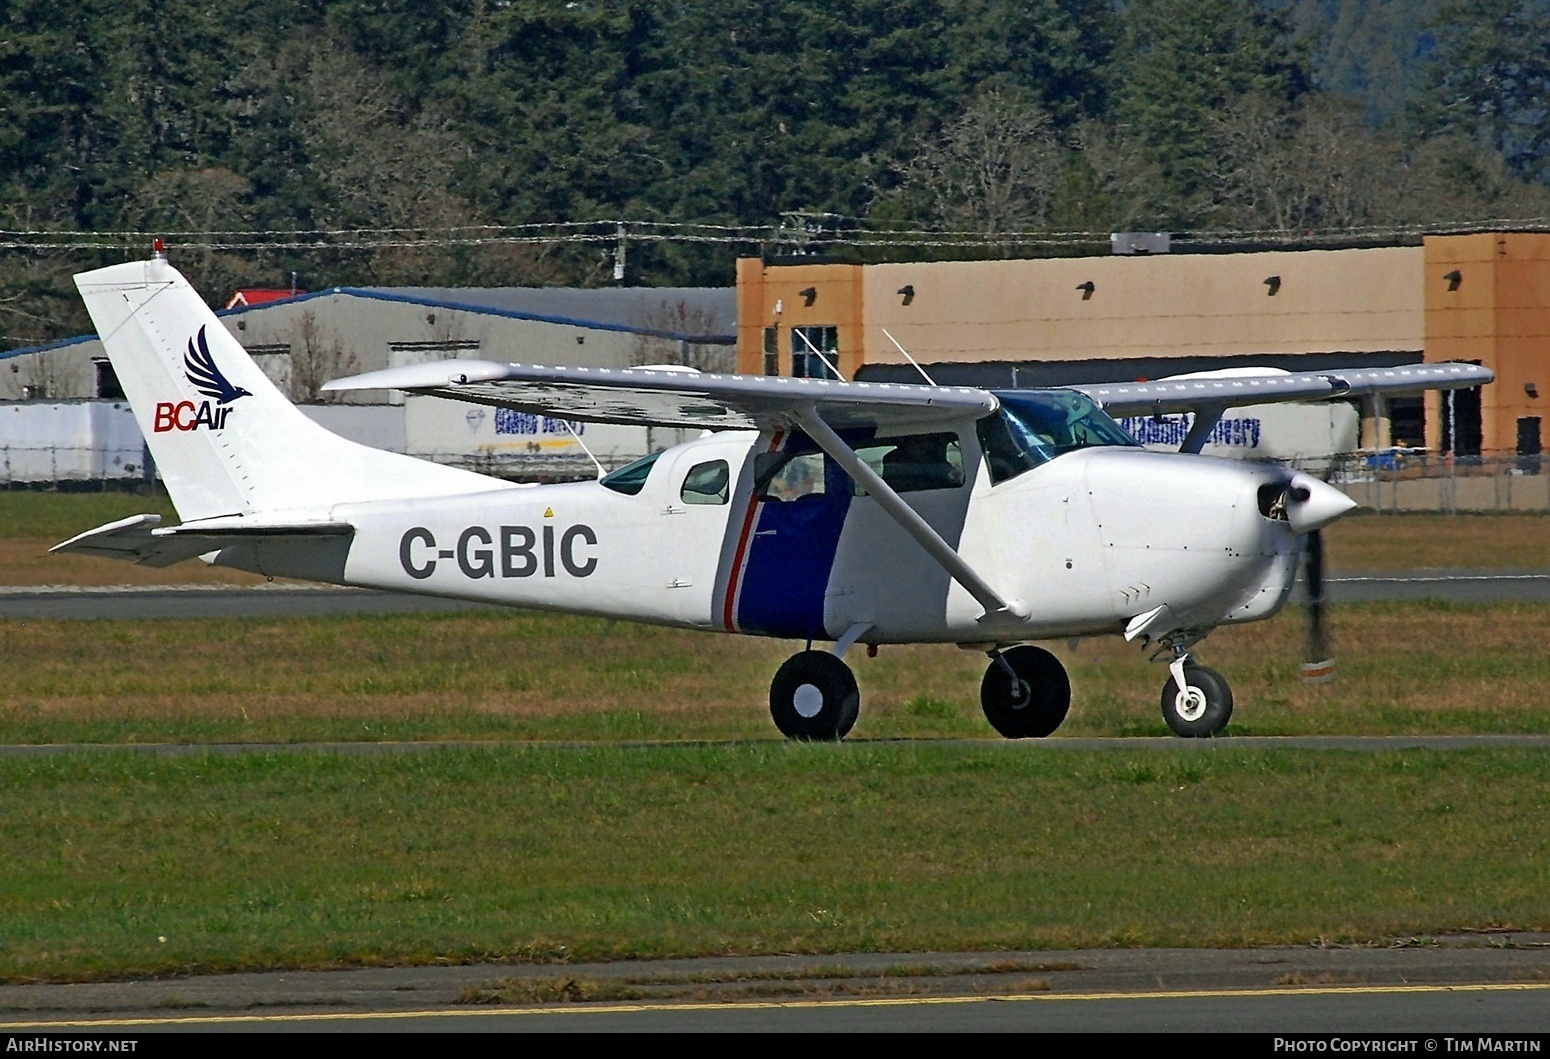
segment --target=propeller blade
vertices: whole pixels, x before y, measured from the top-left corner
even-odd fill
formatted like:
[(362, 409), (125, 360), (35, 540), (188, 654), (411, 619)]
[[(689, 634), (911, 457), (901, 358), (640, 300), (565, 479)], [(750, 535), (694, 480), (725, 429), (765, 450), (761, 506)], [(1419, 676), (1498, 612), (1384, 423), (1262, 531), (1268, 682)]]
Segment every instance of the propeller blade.
[(1305, 555), (1308, 627), (1306, 659), (1301, 668), (1303, 683), (1325, 683), (1334, 679), (1335, 667), (1324, 624), (1324, 589), (1323, 566), (1324, 552), (1321, 529), (1308, 533)]

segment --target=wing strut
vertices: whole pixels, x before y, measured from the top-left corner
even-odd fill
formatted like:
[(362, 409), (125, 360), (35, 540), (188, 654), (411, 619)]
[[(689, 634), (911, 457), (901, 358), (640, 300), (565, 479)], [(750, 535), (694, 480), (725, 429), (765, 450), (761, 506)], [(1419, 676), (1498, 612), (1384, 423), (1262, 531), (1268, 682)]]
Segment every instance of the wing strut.
[(809, 437), (878, 502), (879, 506), (922, 546), (986, 611), (981, 621), (1003, 618), (1026, 620), (1030, 613), (1026, 601), (1005, 599), (982, 577), (841, 438), (811, 406), (794, 409), (793, 417)]

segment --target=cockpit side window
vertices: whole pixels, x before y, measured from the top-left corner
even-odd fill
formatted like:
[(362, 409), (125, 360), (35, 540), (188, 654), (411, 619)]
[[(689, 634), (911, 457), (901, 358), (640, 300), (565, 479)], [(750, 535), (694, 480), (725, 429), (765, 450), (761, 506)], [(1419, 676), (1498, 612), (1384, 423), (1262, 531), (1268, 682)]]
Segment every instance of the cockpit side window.
[[(908, 492), (957, 488), (965, 484), (962, 449), (956, 433), (944, 432), (875, 439), (857, 444), (854, 450), (885, 482), (898, 492)], [(865, 495), (865, 490), (852, 481), (852, 495)]]

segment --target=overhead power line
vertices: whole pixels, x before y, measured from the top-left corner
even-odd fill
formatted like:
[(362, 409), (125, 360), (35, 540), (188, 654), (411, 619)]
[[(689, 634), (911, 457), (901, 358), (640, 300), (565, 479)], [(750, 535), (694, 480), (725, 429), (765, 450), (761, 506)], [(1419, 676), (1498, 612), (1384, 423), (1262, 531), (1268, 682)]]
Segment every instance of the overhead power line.
[[(158, 236), (174, 248), (219, 251), (359, 251), (400, 249), (446, 249), (508, 245), (617, 245), (622, 242), (702, 244), (815, 252), (843, 248), (955, 248), (959, 249), (1062, 248), (1109, 243), (1110, 232), (1036, 229), (996, 232), (879, 225), (831, 215), (788, 214), (784, 224), (744, 225), (617, 220), (418, 228), (354, 228), (287, 230), (0, 230), (0, 250), (39, 251), (130, 250), (146, 246)], [(1427, 235), (1550, 230), (1550, 216), (1425, 224), (1312, 229), (1216, 229), (1173, 232), (1173, 242), (1206, 246), (1239, 243), (1303, 246), (1355, 241), (1372, 242), (1411, 240)]]

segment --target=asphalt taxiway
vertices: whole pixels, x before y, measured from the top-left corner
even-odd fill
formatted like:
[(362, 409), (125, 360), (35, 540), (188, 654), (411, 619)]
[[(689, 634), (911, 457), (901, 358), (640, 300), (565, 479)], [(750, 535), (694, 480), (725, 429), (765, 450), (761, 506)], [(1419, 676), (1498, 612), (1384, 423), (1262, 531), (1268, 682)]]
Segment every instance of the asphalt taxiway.
[[(0, 987), (0, 1032), (293, 1031), (776, 1031), (1071, 1030), (1457, 1034), (1542, 1034), (1550, 1030), (1550, 935), (1507, 933), (1434, 938), (1406, 938), (1384, 947), (1282, 947), (1236, 950), (1131, 949), (948, 954), (931, 953), (734, 957), (560, 965), (484, 965), (235, 974), (150, 981)], [(509, 1002), (514, 992), (568, 981), (612, 989), (624, 999), (534, 1004)]]

